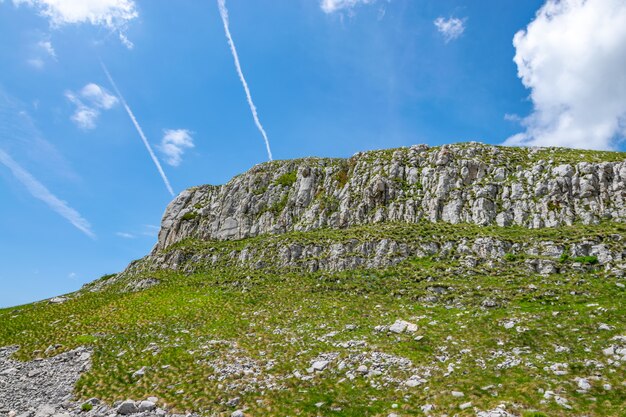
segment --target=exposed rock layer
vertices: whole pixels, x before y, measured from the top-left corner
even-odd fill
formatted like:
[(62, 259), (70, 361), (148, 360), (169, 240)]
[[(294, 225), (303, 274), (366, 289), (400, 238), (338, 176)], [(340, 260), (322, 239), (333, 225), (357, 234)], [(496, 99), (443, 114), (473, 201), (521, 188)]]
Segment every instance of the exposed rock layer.
[(532, 149), (506, 148), (470, 143), (433, 148), (423, 145), (400, 149), (360, 153), (348, 159), (327, 159), (311, 158), (289, 161), (278, 161), (259, 165), (222, 186), (199, 186), (182, 192), (166, 209), (155, 252), (187, 238), (206, 240), (234, 240), (265, 234), (277, 234), (293, 231), (306, 231), (325, 227), (340, 228), (390, 221), (414, 223), (422, 221), (508, 226), (515, 225), (530, 228), (553, 227), (576, 223), (592, 224), (604, 220), (623, 222), (626, 218), (626, 163), (620, 154), (614, 154), (603, 163), (602, 154), (554, 149)]
[[(328, 271), (386, 268), (412, 257), (420, 258), (429, 256), (458, 259), (465, 273), (480, 264), (497, 270), (508, 256), (524, 260), (524, 268), (528, 273), (546, 275), (574, 270), (586, 270), (592, 267), (578, 262), (565, 262), (561, 260), (564, 254), (573, 259), (590, 256), (597, 260), (597, 266), (619, 276), (623, 275), (626, 268), (626, 249), (621, 236), (613, 235), (591, 240), (570, 241), (567, 245), (547, 240), (539, 240), (523, 243), (490, 237), (462, 238), (455, 240), (451, 238), (442, 242), (434, 242), (427, 239), (406, 241), (388, 239), (360, 241), (353, 239), (344, 242), (334, 241), (324, 241), (316, 243), (303, 243), (284, 240), (273, 242), (264, 241), (262, 245), (251, 243), (238, 249), (218, 248), (191, 251), (186, 247), (155, 253), (141, 261), (131, 264), (122, 276), (156, 271), (163, 269), (192, 273), (219, 266), (258, 269), (264, 268), (314, 272), (319, 270)], [(144, 289), (145, 280), (132, 282), (130, 290)]]

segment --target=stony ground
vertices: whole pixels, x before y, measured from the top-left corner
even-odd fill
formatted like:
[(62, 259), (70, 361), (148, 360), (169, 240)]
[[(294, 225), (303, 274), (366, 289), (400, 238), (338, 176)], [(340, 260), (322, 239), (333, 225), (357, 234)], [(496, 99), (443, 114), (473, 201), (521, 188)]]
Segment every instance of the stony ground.
[[(44, 359), (38, 359), (31, 361), (16, 361), (11, 359), (11, 355), (17, 351), (17, 347), (0, 348), (0, 415), (11, 417), (53, 417), (127, 415), (131, 414), (137, 417), (164, 417), (173, 416), (157, 406), (159, 399), (154, 396), (142, 401), (119, 401), (111, 407), (92, 397), (86, 401), (78, 401), (74, 393), (75, 384), (83, 372), (88, 371), (91, 365), (91, 351), (82, 347)], [(47, 353), (53, 354), (56, 346), (51, 346)]]

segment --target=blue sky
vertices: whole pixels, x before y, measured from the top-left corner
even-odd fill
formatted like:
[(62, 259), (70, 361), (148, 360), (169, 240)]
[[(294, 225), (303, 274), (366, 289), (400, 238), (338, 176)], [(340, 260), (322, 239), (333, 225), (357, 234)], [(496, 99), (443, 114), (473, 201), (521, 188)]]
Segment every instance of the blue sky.
[[(163, 181), (165, 176), (175, 193), (197, 184), (220, 184), (268, 158), (261, 132), (256, 125), (231, 53), (216, 0), (0, 0), (0, 185), (0, 254), (0, 306), (15, 305), (71, 291), (102, 275), (122, 270), (132, 260), (145, 255), (154, 245), (161, 215), (172, 197)], [(626, 128), (625, 29), (626, 8), (621, 0), (565, 0), (561, 2), (538, 0), (227, 0), (229, 26), (247, 84), (275, 159), (315, 156), (347, 157), (358, 151), (426, 143), (432, 145), (473, 140), (494, 144), (553, 145), (622, 150)], [(129, 115), (130, 110), (163, 171), (162, 176)], [(118, 93), (103, 68), (107, 69), (119, 89)]]

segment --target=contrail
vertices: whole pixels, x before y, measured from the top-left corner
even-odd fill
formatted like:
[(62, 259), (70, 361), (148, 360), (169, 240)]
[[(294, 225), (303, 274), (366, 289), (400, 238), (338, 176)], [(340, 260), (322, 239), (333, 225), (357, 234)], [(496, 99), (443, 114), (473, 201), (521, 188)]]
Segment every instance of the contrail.
[(21, 182), (31, 194), (34, 197), (46, 203), (49, 207), (67, 220), (78, 229), (94, 240), (95, 235), (91, 229), (89, 222), (85, 219), (74, 209), (65, 202), (54, 195), (41, 183), (27, 171), (23, 168), (4, 151), (0, 149), (0, 163), (4, 165), (9, 169), (19, 182)]
[(225, 32), (234, 60), (238, 75), (242, 83), (253, 118), (258, 129), (262, 135), (265, 143), (270, 162), (272, 159), (272, 155), (268, 138), (266, 132), (261, 124), (258, 116), (256, 107), (253, 102), (249, 88), (242, 71), (236, 48), (229, 29), (229, 24), (228, 11), (226, 7), (225, 0), (217, 0), (220, 13), (223, 23)]
[(108, 79), (111, 84), (129, 116), (151, 157), (158, 171), (164, 182), (167, 189), (172, 196), (175, 196), (174, 192), (166, 175), (151, 146), (148, 141), (142, 129), (138, 123), (134, 115), (117, 86), (104, 63), (101, 60), (101, 65)]

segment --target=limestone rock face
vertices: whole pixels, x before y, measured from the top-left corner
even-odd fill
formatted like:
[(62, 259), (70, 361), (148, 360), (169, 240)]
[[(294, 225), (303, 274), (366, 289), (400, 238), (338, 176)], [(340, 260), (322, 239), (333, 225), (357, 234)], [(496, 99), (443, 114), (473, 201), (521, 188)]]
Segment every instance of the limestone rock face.
[(287, 161), (276, 161), (258, 165), (221, 186), (199, 186), (184, 191), (171, 202), (165, 211), (155, 252), (187, 238), (207, 240), (231, 240), (252, 237), (262, 234), (274, 234), (328, 227), (337, 228), (392, 221), (413, 223), (423, 221), (507, 226), (514, 225), (530, 228), (553, 227), (575, 223), (593, 224), (605, 219), (620, 222), (626, 221), (626, 157), (615, 153), (596, 153), (550, 148), (508, 148), (469, 143), (431, 148), (425, 145), (389, 150), (359, 153), (348, 159), (330, 159), (310, 158)]

